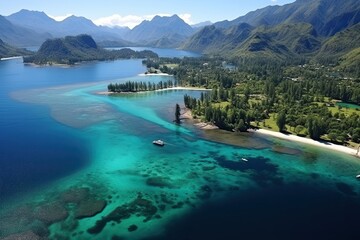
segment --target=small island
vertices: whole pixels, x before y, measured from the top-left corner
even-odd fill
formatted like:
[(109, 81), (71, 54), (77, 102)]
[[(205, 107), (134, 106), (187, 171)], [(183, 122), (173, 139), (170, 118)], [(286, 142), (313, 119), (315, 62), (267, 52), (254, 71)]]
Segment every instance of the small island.
[(136, 51), (126, 48), (118, 50), (107, 50), (99, 47), (90, 35), (83, 34), (76, 36), (68, 36), (64, 38), (59, 38), (46, 40), (41, 46), (39, 50), (36, 54), (24, 58), (24, 63), (31, 63), (39, 65), (44, 65), (61, 64), (72, 65), (79, 62), (90, 61), (100, 61), (120, 59), (143, 58), (158, 58), (157, 54), (148, 50), (140, 51)]

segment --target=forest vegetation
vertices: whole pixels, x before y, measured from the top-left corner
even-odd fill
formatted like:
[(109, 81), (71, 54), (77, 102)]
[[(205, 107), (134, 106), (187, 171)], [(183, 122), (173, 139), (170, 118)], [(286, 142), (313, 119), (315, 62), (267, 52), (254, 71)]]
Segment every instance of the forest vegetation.
[(336, 68), (336, 65), (307, 64), (303, 62), (287, 64), (252, 58), (247, 60), (238, 58), (229, 60), (219, 57), (202, 57), (200, 58), (188, 58), (178, 59), (162, 58), (158, 60), (148, 60), (144, 62), (149, 66), (156, 66), (163, 72), (174, 75), (178, 84), (182, 86), (202, 87), (212, 90), (206, 93), (202, 93), (199, 99), (184, 95), (184, 103), (187, 108), (191, 109), (194, 116), (221, 128), (232, 131), (247, 131), (247, 129), (260, 127), (309, 137), (318, 140), (322, 139), (343, 144), (347, 141), (360, 142), (360, 108), (343, 107), (337, 104), (340, 102), (360, 105), (360, 80), (347, 71), (343, 72)]

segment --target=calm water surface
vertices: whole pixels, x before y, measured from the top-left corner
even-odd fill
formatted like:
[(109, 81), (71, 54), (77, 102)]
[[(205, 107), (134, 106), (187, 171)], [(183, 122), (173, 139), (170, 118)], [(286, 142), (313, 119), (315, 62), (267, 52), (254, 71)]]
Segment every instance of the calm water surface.
[(360, 106), (355, 104), (346, 103), (342, 102), (338, 102), (337, 101), (336, 106), (340, 106), (344, 108), (355, 109), (360, 109)]
[[(21, 60), (0, 61), (0, 205), (0, 238), (19, 233), (24, 235), (32, 233), (54, 239), (274, 239), (359, 239), (358, 218), (360, 212), (359, 183), (354, 176), (360, 172), (359, 159), (338, 153), (267, 137), (254, 136), (249, 134), (230, 134), (226, 132), (207, 132), (196, 130), (189, 121), (178, 127), (172, 123), (175, 103), (182, 104), (184, 93), (199, 97), (199, 91), (167, 91), (117, 96), (108, 96), (97, 93), (105, 90), (108, 83), (132, 80), (157, 82), (172, 77), (148, 76), (137, 76), (146, 70), (139, 60), (122, 60), (110, 62), (95, 62), (67, 68), (57, 67), (38, 67), (24, 66)], [(163, 139), (167, 144), (162, 148), (150, 144), (155, 139)]]

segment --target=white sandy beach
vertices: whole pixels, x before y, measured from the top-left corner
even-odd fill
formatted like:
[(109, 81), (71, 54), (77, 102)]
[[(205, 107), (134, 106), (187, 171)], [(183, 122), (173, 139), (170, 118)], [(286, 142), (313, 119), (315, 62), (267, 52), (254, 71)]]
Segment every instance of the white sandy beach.
[(289, 134), (285, 134), (268, 130), (263, 129), (259, 129), (255, 131), (255, 134), (264, 134), (275, 137), (291, 141), (302, 142), (300, 143), (310, 144), (314, 146), (325, 148), (332, 150), (341, 152), (355, 156), (356, 156), (357, 150), (355, 149), (344, 146), (334, 144), (326, 142), (317, 141), (307, 138), (297, 136)]
[[(179, 90), (185, 90), (202, 91), (208, 91), (209, 89), (194, 87), (169, 87), (171, 88), (166, 88), (162, 89), (154, 90), (155, 92), (162, 91)], [(99, 91), (101, 92), (96, 92), (96, 94), (101, 95), (109, 95), (126, 94), (132, 94), (137, 93), (135, 94), (141, 93), (145, 93), (150, 92), (152, 91), (148, 91), (130, 92), (117, 92)]]
[(150, 73), (144, 74), (146, 73), (142, 73), (137, 76), (173, 76), (166, 73)]
[(180, 86), (176, 87), (169, 88), (171, 91), (171, 89), (178, 90), (187, 90), (202, 91), (210, 91), (211, 89), (196, 87), (178, 87)]
[(20, 59), (23, 57), (21, 56), (15, 56), (13, 57), (5, 57), (0, 59), (2, 61), (10, 60), (15, 59)]

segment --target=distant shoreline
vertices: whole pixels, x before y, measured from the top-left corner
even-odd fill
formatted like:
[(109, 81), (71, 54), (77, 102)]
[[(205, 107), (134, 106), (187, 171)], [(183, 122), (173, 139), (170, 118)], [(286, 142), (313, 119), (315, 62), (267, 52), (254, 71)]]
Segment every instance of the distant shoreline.
[[(250, 130), (247, 132), (251, 132), (255, 134), (266, 135), (281, 139), (288, 140), (293, 142), (297, 142), (306, 144), (331, 150), (348, 154), (356, 157), (360, 157), (357, 153), (357, 149), (341, 145), (337, 145), (329, 142), (323, 141), (318, 141), (308, 138), (298, 136), (290, 134), (286, 134), (269, 130), (263, 129), (258, 129), (254, 130)], [(199, 121), (198, 123), (192, 124), (194, 125), (200, 129), (206, 130), (219, 129), (218, 127), (210, 123)], [(182, 115), (183, 119), (194, 119), (193, 117), (190, 109), (185, 108), (185, 112)]]
[(22, 56), (14, 56), (12, 57), (5, 57), (0, 59), (2, 61), (11, 60), (16, 59), (20, 59), (24, 57)]
[(24, 65), (26, 65), (34, 67), (55, 67), (70, 68), (77, 65), (79, 63), (77, 63), (73, 65), (66, 64), (54, 63), (41, 64), (31, 63), (24, 63)]

